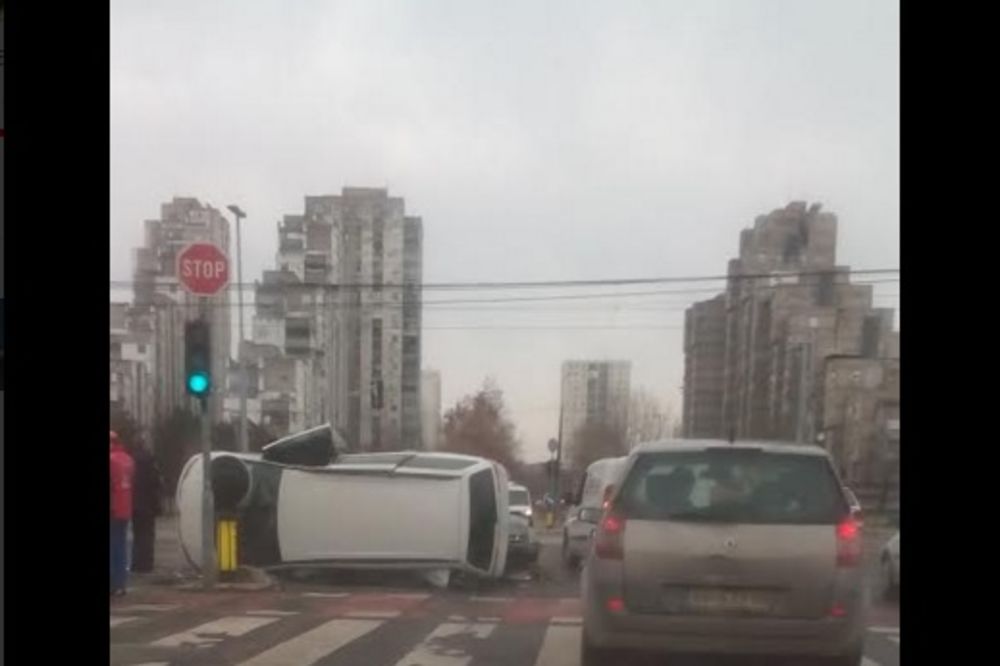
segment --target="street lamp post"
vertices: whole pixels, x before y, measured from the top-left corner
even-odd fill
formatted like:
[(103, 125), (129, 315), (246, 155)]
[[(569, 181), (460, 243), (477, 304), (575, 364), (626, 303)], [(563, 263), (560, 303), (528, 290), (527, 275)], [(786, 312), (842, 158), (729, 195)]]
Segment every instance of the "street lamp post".
[(234, 204), (228, 206), (229, 211), (236, 217), (237, 245), (237, 284), (238, 306), (238, 325), (239, 329), (238, 348), (238, 362), (241, 377), (240, 386), (239, 443), (239, 451), (248, 452), (247, 396), (248, 388), (248, 376), (243, 349), (244, 334), (243, 315), (243, 289), (241, 251), (241, 221), (246, 215), (239, 206)]

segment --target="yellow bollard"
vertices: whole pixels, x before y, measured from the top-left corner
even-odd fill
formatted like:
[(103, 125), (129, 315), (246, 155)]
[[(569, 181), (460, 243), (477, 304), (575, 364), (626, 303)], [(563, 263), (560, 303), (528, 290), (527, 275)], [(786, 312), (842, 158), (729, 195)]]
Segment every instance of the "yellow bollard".
[(219, 520), (217, 524), (217, 542), (218, 568), (220, 572), (231, 572), (237, 570), (237, 522), (234, 520)]
[(554, 524), (554, 512), (548, 511), (546, 517), (546, 528), (552, 528)]

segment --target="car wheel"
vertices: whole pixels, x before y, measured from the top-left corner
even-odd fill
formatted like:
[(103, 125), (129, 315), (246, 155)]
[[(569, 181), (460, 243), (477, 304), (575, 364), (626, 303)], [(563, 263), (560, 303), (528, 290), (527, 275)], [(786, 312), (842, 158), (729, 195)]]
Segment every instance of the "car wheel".
[(581, 641), (581, 666), (608, 666), (620, 663), (616, 652), (606, 648), (600, 648), (593, 645), (588, 641), (585, 631), (583, 631)]

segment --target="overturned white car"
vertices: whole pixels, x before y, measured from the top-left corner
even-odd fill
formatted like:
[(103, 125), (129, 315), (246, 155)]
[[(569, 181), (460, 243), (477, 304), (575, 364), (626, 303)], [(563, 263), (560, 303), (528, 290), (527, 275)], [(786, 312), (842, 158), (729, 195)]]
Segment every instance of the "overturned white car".
[[(327, 425), (272, 443), (259, 454), (212, 452), (210, 469), (216, 516), (237, 520), (239, 564), (269, 569), (310, 566), (349, 569), (413, 569), (433, 572), (460, 571), (485, 577), (500, 577), (505, 570), (508, 541), (508, 475), (502, 465), (479, 457), (418, 451), (346, 454), (335, 451), (333, 430)], [(184, 466), (177, 487), (180, 539), (186, 556), (195, 568), (201, 562), (203, 469), (201, 456), (195, 456)]]

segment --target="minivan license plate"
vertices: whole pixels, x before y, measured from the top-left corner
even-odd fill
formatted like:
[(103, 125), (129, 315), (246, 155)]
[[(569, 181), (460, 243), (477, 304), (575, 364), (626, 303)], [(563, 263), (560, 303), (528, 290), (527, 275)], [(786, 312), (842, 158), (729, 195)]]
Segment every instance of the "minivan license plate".
[(771, 609), (771, 600), (768, 595), (756, 591), (725, 589), (690, 589), (687, 596), (687, 602), (690, 610), (702, 613), (768, 613)]

